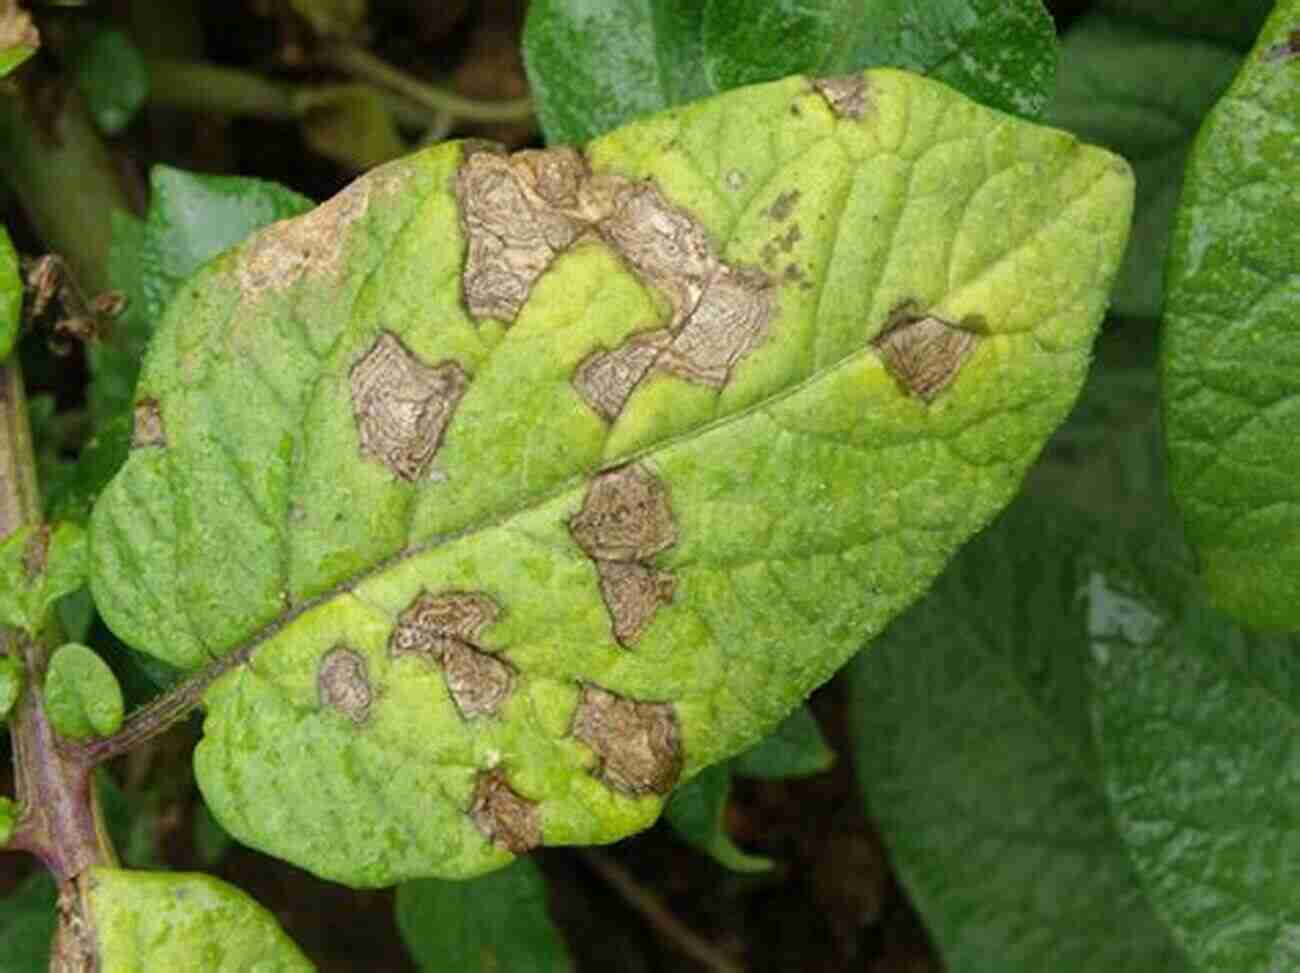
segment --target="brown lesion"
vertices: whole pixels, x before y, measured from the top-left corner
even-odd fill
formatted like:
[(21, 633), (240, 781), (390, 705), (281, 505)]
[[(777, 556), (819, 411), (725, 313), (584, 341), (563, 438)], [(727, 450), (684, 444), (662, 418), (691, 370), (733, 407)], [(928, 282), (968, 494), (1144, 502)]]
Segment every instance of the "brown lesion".
[(332, 648), (322, 657), (317, 670), (318, 695), (321, 705), (332, 708), (357, 724), (362, 724), (367, 720), (373, 699), (373, 692), (368, 676), (365, 656), (342, 643)]
[(817, 79), (813, 81), (813, 87), (826, 101), (833, 113), (838, 116), (856, 120), (863, 118), (867, 110), (867, 80), (861, 73)]
[(158, 400), (154, 398), (145, 398), (135, 404), (133, 415), (133, 429), (131, 443), (132, 448), (155, 447), (163, 447), (167, 445), (164, 425)]
[(413, 482), (423, 476), (468, 385), (468, 376), (457, 362), (448, 360), (435, 365), (426, 364), (390, 332), (384, 331), (351, 370), (349, 377), (354, 417), (357, 424), (361, 455), (377, 460), (399, 478)]
[(589, 485), (582, 508), (568, 521), (569, 530), (576, 543), (591, 558), (597, 570), (600, 592), (609, 614), (614, 637), (622, 646), (630, 646), (646, 631), (660, 605), (671, 602), (677, 585), (671, 573), (655, 569), (648, 562), (657, 554), (674, 545), (678, 536), (666, 485), (644, 465), (632, 464), (600, 474)]
[(492, 843), (516, 855), (525, 854), (541, 844), (541, 824), (538, 804), (518, 794), (510, 785), (504, 772), (498, 767), (478, 774), (468, 813), (475, 827)]
[(484, 594), (473, 592), (448, 592), (433, 594), (425, 591), (420, 593), (400, 615), (389, 639), (389, 653), (395, 658), (410, 654), (425, 657), (440, 667), (451, 698), (465, 718), (495, 714), (513, 690), (516, 672), (511, 665), (482, 648), (481, 631), (498, 620), (499, 610), (494, 601)]
[(679, 778), (682, 766), (682, 749), (679, 724), (672, 704), (636, 701), (587, 683), (582, 688), (571, 730), (573, 736), (591, 748), (597, 757), (594, 774), (613, 789), (632, 796), (669, 793)]
[(589, 175), (584, 160), (573, 150), (567, 147), (543, 151), (527, 151), (508, 156), (482, 151), (471, 153), (458, 170), (456, 186), (462, 224), (467, 242), (467, 256), (462, 281), (464, 301), (471, 315), (513, 321), (524, 304), (533, 285), (559, 253), (565, 250), (585, 231), (585, 222), (573, 211), (580, 208), (579, 191)]
[(911, 393), (929, 403), (955, 380), (965, 362), (974, 351), (978, 340), (975, 334), (932, 314), (923, 315), (902, 312), (888, 329), (872, 342), (890, 373)]
[[(467, 245), (462, 294), (471, 315), (513, 322), (536, 282), (559, 254), (583, 239), (601, 240), (614, 250), (643, 282), (666, 294), (672, 308), (665, 328), (632, 335), (615, 349), (597, 349), (578, 366), (573, 377), (574, 388), (597, 413), (612, 423), (635, 388), (655, 368), (692, 382), (721, 388), (738, 362), (764, 340), (775, 315), (774, 282), (760, 270), (730, 265), (721, 259), (705, 227), (689, 213), (670, 204), (652, 181), (635, 181), (612, 173), (593, 174), (575, 150), (559, 148), (507, 156), (481, 151), (469, 154), (457, 173), (456, 188)], [(792, 191), (783, 206), (792, 206), (798, 191)]]

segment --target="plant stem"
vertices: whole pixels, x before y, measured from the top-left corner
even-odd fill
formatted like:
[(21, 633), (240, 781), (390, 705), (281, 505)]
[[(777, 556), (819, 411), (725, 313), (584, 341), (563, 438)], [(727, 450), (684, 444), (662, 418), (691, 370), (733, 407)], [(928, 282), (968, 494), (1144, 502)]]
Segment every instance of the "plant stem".
[(111, 238), (111, 214), (113, 210), (133, 210), (111, 159), (75, 91), (60, 92), (57, 105), (40, 105), (54, 99), (38, 97), (38, 89), (28, 82), (19, 97), (0, 97), (0, 175), (9, 183), (31, 221), (49, 249), (65, 257), (86, 294), (97, 294), (109, 288), (107, 260)]
[(627, 903), (634, 909), (661, 935), (681, 951), (707, 968), (718, 973), (744, 973), (741, 965), (693, 931), (664, 906), (655, 894), (638, 882), (634, 876), (611, 858), (594, 850), (586, 849), (580, 851), (583, 860), (620, 894)]
[[(316, 106), (327, 106), (332, 93), (338, 86), (314, 86), (286, 84), (246, 71), (202, 62), (167, 58), (150, 60), (151, 89), (149, 98), (154, 105), (188, 111), (198, 111), (283, 121), (297, 121)], [(386, 106), (400, 124), (423, 131), (427, 129), (441, 130), (446, 128), (446, 113), (432, 112), (404, 97), (385, 91), (377, 91)]]
[[(21, 814), (7, 847), (27, 851), (39, 857), (57, 878), (59, 889), (58, 926), (52, 949), (51, 970), (85, 970), (93, 956), (93, 926), (86, 900), (87, 884), (84, 875), (91, 866), (118, 864), (93, 785), (92, 764), (64, 753), (43, 709), (43, 684), (51, 653), (60, 640), (56, 624), (51, 623), (34, 637), (6, 628), (0, 630), (0, 646), (23, 661), (26, 677), (20, 698), (8, 721), (15, 764), (16, 796)], [(42, 519), (24, 390), (16, 356), (0, 366), (0, 538)]]
[(476, 122), (519, 122), (531, 120), (534, 113), (532, 99), (528, 97), (492, 102), (485, 102), (467, 98), (428, 84), (392, 66), (359, 47), (352, 45), (338, 45), (326, 49), (323, 57), (326, 62), (347, 73), (396, 92), (433, 111), (449, 113), (457, 117)]

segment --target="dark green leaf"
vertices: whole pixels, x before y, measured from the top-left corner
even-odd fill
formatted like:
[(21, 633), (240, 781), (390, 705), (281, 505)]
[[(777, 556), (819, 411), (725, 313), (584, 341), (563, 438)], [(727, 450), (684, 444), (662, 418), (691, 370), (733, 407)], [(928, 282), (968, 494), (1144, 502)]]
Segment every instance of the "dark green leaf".
[(49, 873), (42, 870), (29, 878), (16, 890), (0, 901), (0, 973), (48, 973), (50, 950), (56, 926), (56, 891), (55, 884)]
[(796, 73), (824, 76), (852, 73), (867, 67), (895, 66), (933, 75), (983, 103), (1033, 119), (1040, 118), (1051, 89), (1056, 56), (1053, 24), (1039, 0), (947, 0), (919, 5), (901, 0), (717, 0), (539, 0), (531, 5), (524, 40), (525, 59), (544, 131), (550, 142), (583, 142), (629, 120), (711, 94)]
[(1241, 57), (1233, 50), (1204, 41), (1176, 37), (1103, 16), (1090, 16), (1078, 21), (1064, 37), (1051, 122), (1123, 154), (1133, 165), (1138, 184), (1133, 229), (1112, 300), (1113, 309), (1124, 314), (1158, 318), (1162, 307), (1162, 275), (1184, 165), (1195, 134), (1203, 118), (1231, 80)]
[(726, 830), (724, 817), (731, 788), (731, 767), (723, 763), (709, 767), (676, 791), (665, 809), (665, 819), (685, 841), (707, 854), (725, 867), (738, 872), (758, 872), (772, 869), (772, 859), (746, 853), (735, 844)]
[(1273, 6), (1275, 0), (1100, 0), (1100, 8), (1118, 16), (1147, 24), (1168, 33), (1181, 34), (1229, 44), (1244, 52), (1252, 46), (1257, 34)]
[(506, 869), (468, 881), (418, 880), (398, 885), (396, 900), (396, 918), (402, 938), (420, 969), (432, 973), (454, 970), (469, 973), (566, 973), (573, 968), (568, 951), (547, 913), (545, 880), (530, 859), (519, 859)]
[(953, 973), (1174, 973), (1189, 969), (1149, 902), (1109, 816), (1090, 723), (1087, 643), (1078, 604), (1090, 577), (1077, 555), (1091, 529), (1055, 508), (1040, 508), (1023, 499), (957, 557), (928, 596), (861, 653), (851, 668), (858, 767), (868, 803), (889, 847), (892, 860)]
[(811, 711), (806, 704), (799, 707), (770, 734), (754, 747), (732, 759), (731, 768), (736, 775), (755, 778), (774, 779), (807, 776), (830, 769), (835, 759), (834, 753), (827, 744)]
[(1242, 628), (1211, 608), (1195, 585), (1192, 561), (1179, 539), (1132, 534), (1117, 557), (1095, 564), (1084, 588), (1097, 733), (1111, 807), (1147, 895), (1200, 970), (1255, 973), (1300, 969), (1300, 904), (1296, 899), (1295, 823), (1300, 817), (1300, 754), (1300, 637), (1262, 636)]
[(91, 116), (100, 130), (109, 135), (115, 135), (124, 130), (149, 95), (149, 75), (143, 56), (127, 34), (118, 29), (101, 25), (87, 26), (74, 42), (69, 57), (69, 71), (84, 99)]
[(1198, 136), (1188, 168), (1167, 270), (1170, 291), (1163, 329), (1162, 358), (1170, 478), (1209, 591), (1219, 606), (1249, 623), (1274, 629), (1300, 630), (1300, 338), (1300, 143), (1295, 122), (1300, 115), (1300, 1), (1281, 2), (1224, 99), (1216, 106)]

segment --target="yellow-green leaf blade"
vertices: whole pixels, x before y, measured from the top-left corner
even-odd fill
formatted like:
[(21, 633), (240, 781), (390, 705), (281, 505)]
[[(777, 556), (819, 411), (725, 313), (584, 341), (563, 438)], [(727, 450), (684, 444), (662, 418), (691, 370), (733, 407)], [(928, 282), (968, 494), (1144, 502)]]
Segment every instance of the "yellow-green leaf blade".
[(89, 875), (89, 897), (98, 955), (97, 969), (105, 973), (132, 973), (139, 970), (175, 970), (200, 969), (214, 973), (243, 973), (252, 969), (262, 973), (309, 973), (313, 967), (264, 908), (239, 889), (204, 874), (153, 872), (97, 867)]
[(824, 82), (793, 78), (685, 107), (608, 135), (580, 157), (562, 150), (507, 159), (451, 144), (380, 169), (310, 215), (266, 229), (185, 285), (154, 342), (137, 395), (137, 448), (97, 506), (92, 528), (96, 596), (111, 626), (128, 642), (190, 669), (218, 656), (226, 673), (212, 683), (195, 768), (211, 810), (237, 839), (358, 886), (485, 872), (533, 845), (607, 842), (653, 822), (673, 785), (756, 742), (925, 587), (955, 549), (1001, 507), (1077, 392), (1128, 225), (1132, 178), (1116, 157), (979, 106), (942, 86), (899, 71)]

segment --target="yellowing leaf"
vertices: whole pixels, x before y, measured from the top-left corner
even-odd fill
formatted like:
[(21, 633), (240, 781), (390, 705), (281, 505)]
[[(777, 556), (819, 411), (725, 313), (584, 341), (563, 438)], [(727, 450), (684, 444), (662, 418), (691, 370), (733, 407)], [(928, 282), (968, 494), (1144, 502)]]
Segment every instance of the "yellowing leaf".
[(1116, 156), (980, 106), (941, 85), (900, 71), (812, 81), (799, 77), (731, 92), (624, 127), (588, 147), (498, 156), (473, 143), (447, 144), (378, 169), (308, 215), (271, 226), (212, 263), (179, 291), (154, 341), (137, 391), (135, 449), (92, 517), (93, 592), (109, 624), (129, 644), (212, 678), (195, 771), (213, 814), (239, 840), (356, 886), (485, 872), (536, 845), (608, 842), (650, 824), (675, 785), (757, 741), (928, 585), (950, 555), (1012, 496), (1025, 469), (1076, 396), (1129, 222), (1132, 176)]

